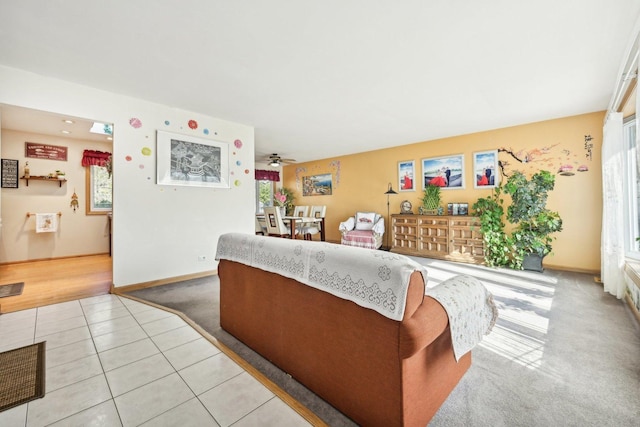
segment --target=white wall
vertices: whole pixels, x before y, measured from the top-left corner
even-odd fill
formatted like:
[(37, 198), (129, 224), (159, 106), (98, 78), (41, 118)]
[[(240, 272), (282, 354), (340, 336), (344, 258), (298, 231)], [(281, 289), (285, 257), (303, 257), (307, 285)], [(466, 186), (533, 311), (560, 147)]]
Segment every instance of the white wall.
[[(113, 207), (113, 280), (116, 287), (213, 270), (218, 266), (214, 259), (218, 237), (223, 233), (232, 231), (254, 233), (254, 131), (252, 127), (104, 91), (54, 79), (0, 65), (0, 103), (114, 123), (113, 158), (114, 196)], [(230, 189), (220, 189), (160, 186), (155, 184), (155, 137), (157, 129), (229, 143)], [(142, 126), (136, 129), (129, 123), (132, 118), (140, 119)], [(197, 120), (198, 128), (194, 130), (187, 125), (189, 120)], [(236, 139), (243, 143), (240, 149), (233, 144)], [(197, 261), (200, 255), (206, 256), (206, 262)], [(145, 148), (151, 149), (151, 155), (145, 155)], [(204, 135), (204, 129), (209, 129), (209, 135)]]
[[(105, 253), (109, 252), (109, 237), (108, 220), (106, 215), (85, 215), (85, 168), (80, 164), (84, 149), (111, 151), (112, 147), (110, 142), (83, 141), (62, 137), (56, 137), (4, 129), (2, 133), (2, 158), (19, 160), (19, 176), (23, 175), (25, 162), (29, 161), (31, 176), (41, 176), (53, 173), (56, 169), (65, 171), (67, 181), (60, 185), (57, 180), (45, 181), (30, 180), (28, 187), (25, 180), (20, 180), (18, 189), (6, 188), (0, 191), (0, 198), (3, 202), (0, 210), (3, 221), (3, 228), (0, 237), (0, 263)], [(29, 158), (25, 158), (25, 141), (67, 147), (67, 161)], [(54, 233), (35, 233), (35, 217), (26, 217), (27, 212), (60, 213), (58, 231)], [(75, 191), (81, 204), (75, 213), (71, 206), (71, 198)]]

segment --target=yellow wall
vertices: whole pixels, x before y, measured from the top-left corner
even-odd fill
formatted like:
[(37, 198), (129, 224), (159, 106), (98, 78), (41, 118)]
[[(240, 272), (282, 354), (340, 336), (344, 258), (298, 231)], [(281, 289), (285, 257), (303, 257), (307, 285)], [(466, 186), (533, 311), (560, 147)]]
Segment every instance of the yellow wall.
[[(292, 165), (283, 168), (283, 186), (293, 190), (296, 196), (295, 203), (301, 205), (327, 205), (327, 240), (339, 241), (338, 224), (357, 211), (375, 211), (387, 216), (387, 197), (385, 193), (389, 182), (398, 191), (398, 161), (415, 160), (415, 190), (390, 196), (390, 213), (398, 213), (403, 200), (410, 200), (416, 213), (422, 196), (421, 159), (458, 154), (464, 154), (465, 188), (442, 190), (443, 206), (450, 202), (468, 203), (470, 207), (479, 198), (491, 194), (489, 189), (474, 189), (473, 174), (473, 152), (505, 148), (523, 158), (528, 154), (528, 163), (520, 163), (505, 152), (498, 153), (499, 161), (509, 163), (504, 171), (520, 170), (529, 175), (541, 169), (557, 172), (560, 165), (571, 164), (575, 174), (568, 176), (556, 174), (556, 186), (549, 196), (548, 207), (559, 212), (563, 220), (564, 228), (553, 245), (553, 253), (545, 258), (545, 267), (597, 273), (600, 269), (600, 239), (602, 196), (601, 173), (601, 152), (604, 111), (582, 115), (395, 147), (386, 149)], [(302, 196), (302, 177), (332, 173), (332, 194), (325, 196)], [(586, 134), (592, 137), (591, 158), (584, 142)], [(576, 172), (579, 165), (587, 165), (588, 172)], [(506, 196), (506, 206), (510, 202)], [(388, 242), (385, 235), (384, 246)]]

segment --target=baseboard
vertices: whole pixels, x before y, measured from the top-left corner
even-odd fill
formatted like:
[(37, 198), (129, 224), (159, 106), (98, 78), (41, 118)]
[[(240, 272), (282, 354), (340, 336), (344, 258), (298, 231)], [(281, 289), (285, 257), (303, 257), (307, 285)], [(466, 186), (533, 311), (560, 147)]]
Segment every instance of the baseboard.
[(22, 260), (0, 262), (0, 266), (9, 265), (29, 263), (33, 262), (50, 261), (66, 259), (88, 257), (110, 255), (106, 252), (104, 253), (97, 253), (89, 254), (73, 255), (57, 257)]
[(545, 263), (544, 262), (543, 267), (552, 270), (564, 271), (571, 272), (580, 273), (584, 273), (600, 277), (600, 270), (584, 269), (564, 266), (558, 265), (553, 265)]
[(119, 294), (133, 291), (148, 288), (194, 279), (215, 275), (217, 275), (217, 269), (214, 270), (174, 277), (135, 284), (116, 287), (112, 283), (110, 293), (115, 294)]
[(629, 294), (625, 292), (625, 300), (633, 313), (634, 313), (635, 317), (639, 324), (640, 324), (640, 313), (634, 304)]

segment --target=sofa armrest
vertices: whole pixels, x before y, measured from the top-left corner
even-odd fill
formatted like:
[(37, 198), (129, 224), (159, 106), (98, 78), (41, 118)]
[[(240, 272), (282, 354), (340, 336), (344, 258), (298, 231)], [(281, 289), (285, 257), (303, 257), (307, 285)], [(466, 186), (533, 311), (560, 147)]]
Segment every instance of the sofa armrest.
[(355, 217), (349, 217), (346, 221), (342, 222), (340, 222), (339, 226), (339, 230), (343, 235), (345, 232), (352, 231), (355, 227)]
[(433, 298), (425, 296), (423, 302), (408, 320), (403, 322), (400, 333), (400, 341), (399, 345), (400, 357), (404, 359), (408, 358), (422, 349), (428, 346), (443, 333), (447, 330), (449, 322), (447, 314), (443, 307)]
[(380, 216), (380, 217), (375, 223), (372, 229), (373, 233), (376, 235), (380, 235), (380, 236), (384, 235), (385, 229), (385, 222), (384, 217)]

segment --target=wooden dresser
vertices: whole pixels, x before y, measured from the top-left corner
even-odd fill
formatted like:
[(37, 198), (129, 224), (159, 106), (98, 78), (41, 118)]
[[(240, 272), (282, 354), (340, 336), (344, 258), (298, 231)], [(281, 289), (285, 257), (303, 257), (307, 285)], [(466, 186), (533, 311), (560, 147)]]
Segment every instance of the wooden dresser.
[(393, 214), (392, 219), (392, 225), (391, 229), (392, 237), (391, 251), (403, 254), (478, 264), (484, 263), (484, 246), (478, 218), (467, 216), (440, 216)]

